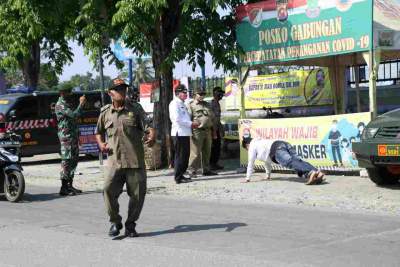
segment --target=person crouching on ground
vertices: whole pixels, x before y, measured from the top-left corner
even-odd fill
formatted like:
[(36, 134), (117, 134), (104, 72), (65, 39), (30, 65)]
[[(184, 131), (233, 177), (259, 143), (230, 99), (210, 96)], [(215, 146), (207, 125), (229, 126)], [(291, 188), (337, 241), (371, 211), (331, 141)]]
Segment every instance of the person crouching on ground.
[(248, 152), (248, 163), (246, 177), (243, 182), (250, 182), (250, 179), (253, 173), (254, 163), (256, 159), (265, 162), (266, 180), (271, 178), (272, 161), (273, 162), (282, 166), (296, 171), (298, 175), (306, 180), (306, 185), (319, 184), (323, 182), (324, 173), (317, 170), (314, 166), (300, 158), (293, 147), (287, 142), (280, 140), (253, 139), (249, 137), (242, 139), (242, 145)]

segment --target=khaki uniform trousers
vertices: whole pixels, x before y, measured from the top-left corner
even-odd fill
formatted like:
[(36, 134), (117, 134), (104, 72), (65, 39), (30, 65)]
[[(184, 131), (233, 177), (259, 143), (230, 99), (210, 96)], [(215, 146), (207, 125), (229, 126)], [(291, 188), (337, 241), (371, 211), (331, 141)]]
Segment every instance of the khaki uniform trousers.
[(136, 226), (136, 222), (139, 218), (144, 202), (146, 191), (146, 171), (142, 168), (117, 168), (110, 166), (106, 172), (104, 187), (104, 198), (105, 204), (111, 223), (121, 223), (122, 218), (119, 214), (119, 207), (118, 198), (123, 191), (124, 184), (126, 184), (126, 189), (129, 196), (128, 212), (128, 216), (125, 224), (126, 228), (133, 228)]
[(189, 164), (189, 172), (194, 174), (202, 167), (204, 173), (210, 171), (209, 163), (211, 151), (212, 138), (210, 129), (193, 129), (193, 133), (191, 138), (191, 142)]

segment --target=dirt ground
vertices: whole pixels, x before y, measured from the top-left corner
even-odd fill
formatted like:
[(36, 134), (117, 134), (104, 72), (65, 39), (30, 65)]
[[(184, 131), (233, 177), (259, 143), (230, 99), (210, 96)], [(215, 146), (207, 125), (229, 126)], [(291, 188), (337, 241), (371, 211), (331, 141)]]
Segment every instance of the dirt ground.
[[(190, 183), (177, 185), (173, 180), (173, 169), (168, 169), (153, 171), (148, 171), (148, 195), (161, 195), (174, 198), (186, 198), (202, 200), (211, 200), (254, 203), (267, 203), (295, 205), (300, 205), (347, 210), (395, 215), (400, 213), (400, 186), (386, 187), (378, 187), (367, 178), (358, 176), (342, 176), (327, 175), (325, 183), (321, 185), (307, 186), (293, 174), (284, 174), (272, 173), (272, 180), (266, 181), (262, 180), (264, 173), (256, 173), (250, 183), (241, 183), (245, 174), (237, 174), (236, 169), (240, 163), (236, 160), (227, 160), (223, 162), (226, 170), (220, 172), (218, 176), (205, 177), (199, 176)], [(60, 166), (58, 155), (46, 155), (23, 159), (24, 172), (28, 189), (30, 185), (51, 186), (60, 186), (59, 176)], [(75, 179), (76, 186), (86, 191), (101, 190), (103, 185), (103, 166), (100, 166), (98, 160), (86, 160), (79, 162)]]

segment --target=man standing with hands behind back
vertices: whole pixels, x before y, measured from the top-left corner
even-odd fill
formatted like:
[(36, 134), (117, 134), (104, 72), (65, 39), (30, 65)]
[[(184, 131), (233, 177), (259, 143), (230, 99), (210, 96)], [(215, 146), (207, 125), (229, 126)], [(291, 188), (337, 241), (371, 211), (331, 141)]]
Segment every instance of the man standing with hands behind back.
[[(104, 199), (108, 214), (110, 218), (111, 226), (108, 234), (113, 237), (119, 235), (122, 225), (122, 218), (119, 214), (119, 207), (118, 198), (122, 191), (125, 183), (129, 197), (128, 216), (125, 223), (125, 236), (130, 237), (137, 237), (136, 226), (136, 222), (139, 218), (144, 202), (146, 191), (146, 182), (147, 178), (145, 169), (143, 139), (146, 123), (143, 112), (137, 106), (127, 103), (126, 98), (126, 91), (128, 87), (122, 80), (116, 79), (113, 86), (110, 88), (108, 93), (112, 100), (112, 104), (108, 104), (102, 108), (98, 121), (96, 131), (96, 139), (101, 151), (108, 154), (107, 167), (105, 175), (104, 192)], [(155, 139), (155, 134), (154, 129), (150, 128), (146, 144), (153, 146)]]
[(188, 164), (190, 153), (190, 138), (192, 135), (192, 128), (195, 129), (200, 125), (196, 122), (192, 122), (190, 116), (190, 115), (184, 102), (187, 98), (187, 90), (184, 85), (179, 85), (175, 90), (176, 97), (170, 102), (169, 107), (169, 112), (171, 123), (171, 136), (173, 141), (175, 153), (174, 163), (175, 181), (177, 184), (190, 182), (192, 180), (184, 176), (184, 174), (188, 168)]
[(212, 144), (210, 160), (210, 164), (211, 170), (220, 170), (224, 169), (224, 167), (218, 164), (219, 158), (220, 158), (221, 148), (221, 142), (222, 138), (224, 135), (224, 129), (221, 123), (221, 107), (219, 101), (223, 98), (224, 94), (224, 92), (221, 87), (215, 87), (213, 90), (213, 100), (211, 101), (211, 105), (213, 112), (215, 116), (214, 119), (214, 126), (213, 126), (216, 132), (216, 138), (212, 140)]
[(197, 122), (199, 124), (198, 128), (194, 128), (192, 133), (189, 164), (189, 170), (191, 177), (196, 177), (198, 168), (202, 167), (204, 177), (205, 176), (216, 175), (218, 174), (210, 170), (210, 156), (212, 139), (216, 139), (216, 130), (213, 126), (214, 116), (211, 105), (204, 100), (206, 93), (205, 89), (199, 88), (195, 91), (194, 99), (188, 106), (188, 110), (191, 116), (193, 122)]
[(75, 195), (83, 192), (82, 191), (73, 187), (73, 183), (74, 173), (78, 164), (79, 158), (79, 132), (77, 119), (82, 113), (83, 106), (86, 102), (86, 98), (84, 95), (79, 98), (79, 105), (74, 111), (72, 108), (72, 86), (66, 83), (64, 83), (58, 87), (59, 94), (60, 96), (55, 106), (55, 114), (57, 119), (58, 135), (61, 147), (60, 151), (61, 159), (61, 169), (60, 176), (62, 185), (59, 192), (60, 196)]

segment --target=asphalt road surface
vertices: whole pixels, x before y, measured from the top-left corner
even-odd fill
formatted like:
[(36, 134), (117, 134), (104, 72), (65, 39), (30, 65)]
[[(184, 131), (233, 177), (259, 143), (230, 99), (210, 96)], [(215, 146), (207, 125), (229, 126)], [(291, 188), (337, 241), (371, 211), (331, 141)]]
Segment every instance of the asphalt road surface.
[[(400, 217), (343, 212), (335, 210), (295, 206), (262, 204), (243, 204), (211, 201), (177, 200), (149, 194), (137, 229), (142, 236), (138, 238), (126, 238), (122, 236), (112, 239), (107, 236), (109, 226), (105, 212), (101, 192), (90, 192), (74, 197), (59, 197), (56, 193), (59, 188), (39, 187), (29, 187), (23, 203), (9, 203), (4, 200), (0, 200), (0, 266), (399, 266), (400, 256)], [(126, 192), (121, 196), (121, 214), (126, 218), (127, 202)]]

